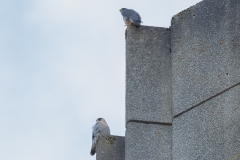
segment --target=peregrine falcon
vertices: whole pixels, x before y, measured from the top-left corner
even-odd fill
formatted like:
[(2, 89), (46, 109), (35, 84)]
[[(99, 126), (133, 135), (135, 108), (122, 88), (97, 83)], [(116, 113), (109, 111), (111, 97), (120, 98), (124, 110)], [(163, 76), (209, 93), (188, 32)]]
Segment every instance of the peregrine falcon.
[(131, 9), (123, 8), (121, 8), (120, 11), (123, 17), (124, 23), (125, 21), (125, 26), (130, 26), (132, 24), (137, 27), (140, 27), (141, 23), (142, 23), (140, 15), (135, 11)]
[(110, 130), (108, 125), (106, 121), (104, 120), (106, 119), (100, 118), (99, 117), (96, 121), (97, 123), (93, 126), (92, 131), (92, 146), (90, 154), (91, 155), (93, 156), (96, 152), (96, 148), (98, 141), (98, 139), (100, 135), (110, 135)]

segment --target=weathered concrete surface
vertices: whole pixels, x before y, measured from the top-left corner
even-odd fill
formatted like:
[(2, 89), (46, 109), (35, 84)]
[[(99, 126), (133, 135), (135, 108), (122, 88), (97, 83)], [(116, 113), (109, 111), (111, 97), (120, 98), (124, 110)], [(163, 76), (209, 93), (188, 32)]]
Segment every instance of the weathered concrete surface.
[(125, 159), (128, 160), (171, 160), (172, 140), (172, 126), (163, 125), (155, 124), (148, 124), (140, 123), (130, 122), (127, 124), (126, 137), (126, 151)]
[(205, 0), (176, 15), (172, 18), (171, 35), (172, 61), (173, 113), (174, 116), (186, 110), (199, 103), (239, 82), (240, 82), (240, 0)]
[(101, 136), (98, 142), (96, 156), (96, 160), (125, 160), (125, 139), (124, 137), (116, 136), (107, 136), (103, 135), (105, 136)]
[(224, 93), (181, 115), (173, 119), (173, 160), (237, 160), (240, 156), (240, 85), (239, 85)]
[(171, 92), (171, 74), (170, 69), (171, 65), (170, 52), (170, 30), (165, 28), (161, 28), (144, 26), (137, 28), (133, 26), (127, 27), (126, 50), (126, 123), (130, 120), (136, 120), (143, 121), (172, 123)]

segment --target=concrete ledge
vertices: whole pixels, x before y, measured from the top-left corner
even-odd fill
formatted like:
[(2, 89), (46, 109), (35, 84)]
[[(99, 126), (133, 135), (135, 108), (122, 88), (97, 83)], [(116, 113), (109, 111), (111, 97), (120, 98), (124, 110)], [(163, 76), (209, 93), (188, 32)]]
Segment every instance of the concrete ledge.
[(133, 26), (127, 27), (126, 50), (126, 122), (132, 120), (153, 122), (157, 122), (172, 123), (171, 92), (171, 74), (170, 43), (170, 29), (165, 28), (155, 27), (141, 26), (139, 29)]
[(181, 159), (186, 160), (190, 159), (193, 160), (197, 160), (204, 159), (208, 160), (212, 159), (217, 160), (236, 160), (240, 158), (240, 85), (239, 85), (213, 99), (212, 99), (201, 105), (185, 113), (174, 119), (173, 124), (173, 160), (177, 160)]
[(171, 160), (172, 147), (172, 126), (168, 125), (149, 124), (130, 122), (127, 124), (126, 137), (126, 154), (125, 159), (128, 160)]
[(125, 138), (123, 137), (118, 136), (114, 136), (110, 135), (112, 136), (101, 136), (98, 142), (96, 156), (96, 160), (125, 160)]

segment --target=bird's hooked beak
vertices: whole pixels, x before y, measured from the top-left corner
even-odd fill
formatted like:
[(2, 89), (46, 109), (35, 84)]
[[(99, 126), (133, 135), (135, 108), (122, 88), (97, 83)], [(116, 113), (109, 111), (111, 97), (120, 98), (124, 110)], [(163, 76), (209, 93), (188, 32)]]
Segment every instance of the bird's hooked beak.
[(122, 12), (123, 8), (122, 8), (118, 11)]

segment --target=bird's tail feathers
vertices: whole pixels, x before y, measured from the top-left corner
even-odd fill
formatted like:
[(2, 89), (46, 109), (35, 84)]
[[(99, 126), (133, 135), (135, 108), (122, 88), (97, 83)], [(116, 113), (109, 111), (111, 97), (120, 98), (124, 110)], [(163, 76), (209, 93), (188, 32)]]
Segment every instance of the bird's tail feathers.
[(96, 153), (95, 149), (91, 149), (90, 155), (92, 156)]
[(90, 150), (90, 155), (93, 156), (96, 152), (96, 147), (98, 139), (98, 137), (95, 137), (93, 140), (92, 145), (91, 152)]
[(91, 157), (92, 156), (96, 153), (96, 144), (93, 143), (92, 146), (90, 153)]

